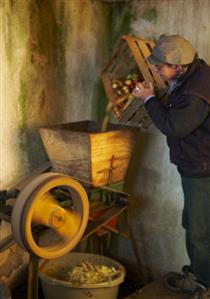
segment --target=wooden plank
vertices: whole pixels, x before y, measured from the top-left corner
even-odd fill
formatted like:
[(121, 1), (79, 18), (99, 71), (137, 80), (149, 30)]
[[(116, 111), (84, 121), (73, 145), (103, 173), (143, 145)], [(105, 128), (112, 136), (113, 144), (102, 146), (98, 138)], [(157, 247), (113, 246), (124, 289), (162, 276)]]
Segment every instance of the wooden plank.
[[(149, 68), (151, 72), (157, 87), (157, 88), (164, 89), (166, 88), (166, 85), (155, 70), (153, 65), (150, 65), (148, 61), (147, 64), (148, 70)], [(137, 40), (137, 45), (139, 46), (139, 50), (142, 51), (143, 54), (146, 59), (151, 53), (151, 52), (148, 47), (148, 44), (141, 40)]]
[(119, 119), (119, 121), (127, 124), (130, 125), (146, 128), (151, 124), (151, 120), (148, 115), (145, 109), (143, 104), (137, 99), (135, 99), (133, 103), (131, 103), (127, 110), (122, 113)]
[(127, 57), (129, 50), (129, 48), (126, 42), (123, 41), (123, 43), (120, 49), (119, 48), (118, 54), (115, 59), (114, 67), (109, 71), (113, 74), (118, 74), (119, 76), (120, 70), (120, 69), (124, 68), (125, 70), (125, 61)]
[(89, 222), (85, 232), (82, 238), (82, 241), (87, 238), (92, 234), (96, 232), (96, 231), (102, 227), (108, 222), (115, 216), (117, 216), (123, 212), (123, 211), (127, 209), (127, 206), (117, 206), (110, 208), (110, 209), (95, 221), (93, 222)]
[(104, 229), (116, 234), (121, 236), (127, 239), (130, 239), (129, 234), (122, 232), (118, 229), (117, 229), (114, 227), (108, 224), (105, 224), (103, 227)]
[(110, 66), (112, 66), (112, 62), (118, 55), (120, 49), (124, 46), (126, 46), (126, 43), (120, 39), (119, 39), (116, 44), (116, 45), (113, 50), (112, 54), (105, 65), (101, 72), (102, 73), (109, 73), (110, 71)]
[(142, 40), (146, 42), (146, 43), (150, 43), (151, 40), (148, 40), (138, 34), (139, 35), (134, 37), (130, 35), (123, 35), (121, 38), (125, 40), (127, 40), (131, 38), (134, 39), (138, 40)]
[(130, 50), (126, 42), (124, 40), (123, 43), (119, 49), (116, 56), (115, 55), (115, 59), (110, 58), (110, 64), (114, 67), (110, 67), (106, 70), (110, 72), (104, 72), (101, 74), (101, 78), (104, 85), (105, 91), (107, 96), (110, 101), (114, 101), (117, 97), (112, 88), (112, 79), (119, 80), (123, 79), (123, 77), (126, 77), (129, 72), (128, 65), (130, 67), (134, 65), (134, 63), (131, 63), (131, 59), (127, 57), (130, 55)]
[(150, 81), (154, 83), (155, 83), (153, 77), (152, 77), (147, 65), (145, 61), (145, 58), (139, 50), (137, 46), (137, 44), (136, 39), (132, 38), (133, 37), (129, 37), (127, 38), (129, 46), (135, 58), (137, 65), (138, 65), (141, 72), (143, 76), (145, 81)]
[(86, 129), (80, 129), (81, 123), (82, 122), (78, 122), (78, 128), (73, 122), (72, 127), (70, 123), (66, 125), (66, 127), (62, 126), (43, 128), (40, 129), (40, 134), (48, 155), (53, 167), (53, 170), (62, 173), (69, 175), (77, 176), (87, 180), (91, 180), (90, 161), (89, 157), (90, 147), (90, 141), (89, 137), (90, 133), (88, 132), (90, 123), (88, 122), (84, 122)]
[[(51, 162), (53, 167), (53, 171), (71, 176), (80, 177), (84, 179), (85, 180), (90, 180), (91, 182), (91, 172), (90, 157), (82, 159), (62, 160), (57, 160), (51, 159)], [(87, 156), (89, 153), (88, 148), (87, 150)]]
[(148, 115), (143, 111), (143, 107), (137, 111), (137, 112), (130, 121), (129, 124), (134, 125), (138, 124), (139, 129), (140, 128), (144, 128), (144, 129), (148, 128), (151, 124), (152, 122), (149, 116), (150, 115)]
[(38, 283), (39, 279), (38, 270), (39, 262), (39, 258), (31, 254), (30, 255), (28, 271), (28, 287), (27, 298), (30, 299), (38, 299)]
[(124, 112), (120, 115), (119, 120), (125, 122), (123, 121), (128, 121), (132, 116), (134, 113), (138, 111), (138, 110), (142, 105), (141, 101), (140, 100), (136, 98), (129, 106)]
[(99, 134), (91, 134), (91, 150), (92, 180), (94, 185), (99, 186), (108, 185), (116, 182), (123, 181), (127, 170), (133, 147), (135, 134), (130, 130), (117, 130), (113, 131), (104, 132)]
[(111, 101), (115, 100), (116, 96), (113, 91), (111, 83), (111, 79), (109, 78), (109, 74), (104, 74), (104, 72), (101, 76), (102, 82), (103, 82), (106, 94), (107, 98), (108, 96), (109, 101)]
[[(130, 51), (130, 50), (127, 44), (127, 43), (124, 42), (125, 46), (123, 49), (123, 50), (119, 51), (117, 58), (117, 62), (115, 68), (113, 68), (112, 72), (114, 80), (115, 79), (123, 79), (123, 77), (126, 77), (129, 72), (129, 70), (131, 67), (131, 59), (130, 62), (128, 58)], [(129, 62), (130, 64), (127, 63)]]
[(143, 106), (140, 107), (140, 108), (135, 114), (132, 119), (133, 122), (138, 122), (139, 124), (145, 119), (147, 115), (146, 116), (146, 111), (145, 111)]
[[(126, 196), (130, 196), (130, 194), (122, 190), (120, 190), (110, 186), (97, 186), (99, 187), (94, 186), (95, 190), (105, 190), (115, 193), (120, 194)], [(80, 182), (85, 185), (89, 186), (93, 186), (93, 182), (88, 181), (84, 180), (80, 179), (82, 178), (76, 178), (78, 177), (71, 176), (71, 178), (72, 178), (79, 181)], [(122, 182), (124, 181), (120, 182), (120, 183), (124, 183)]]

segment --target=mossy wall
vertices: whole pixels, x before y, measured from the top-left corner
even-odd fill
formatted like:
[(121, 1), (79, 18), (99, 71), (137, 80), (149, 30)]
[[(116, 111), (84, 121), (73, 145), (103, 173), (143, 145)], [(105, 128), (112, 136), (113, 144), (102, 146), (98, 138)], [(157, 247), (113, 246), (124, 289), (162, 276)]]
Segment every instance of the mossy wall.
[[(0, 190), (10, 188), (27, 176), (47, 159), (38, 131), (40, 126), (49, 125), (86, 119), (98, 118), (98, 111), (103, 111), (105, 104), (105, 97), (99, 78), (101, 69), (109, 55), (110, 27), (109, 29), (110, 6), (100, 1), (79, 0), (0, 0), (0, 145)], [(14, 247), (1, 254), (0, 275), (10, 286), (17, 278), (27, 260), (22, 251)], [(4, 238), (11, 232), (9, 224), (2, 222), (0, 229), (0, 239)], [(19, 255), (23, 256), (18, 259)]]
[[(89, 119), (103, 119), (106, 99), (100, 77), (101, 70), (106, 62), (117, 39), (123, 34), (130, 33), (130, 16), (131, 2), (122, 3), (98, 0), (0, 0), (0, 103), (1, 107), (0, 112), (0, 190), (10, 188), (27, 176), (44, 162), (47, 158), (38, 130), (40, 126)], [(1, 278), (10, 285), (16, 280), (27, 261), (23, 252), (15, 247), (1, 254), (0, 273)], [(2, 222), (0, 229), (0, 239), (11, 233), (9, 224)], [(23, 258), (17, 259), (20, 254)]]
[(101, 119), (105, 103), (105, 98), (102, 86), (100, 84), (100, 70), (108, 57), (110, 33), (109, 23), (111, 10), (110, 6), (99, 1), (83, 0), (63, 0), (59, 1), (53, 0), (2, 0), (0, 5), (1, 11), (1, 58), (3, 62), (1, 68), (1, 145), (1, 187), (6, 188), (19, 181), (46, 160), (46, 155), (37, 130), (40, 126), (86, 119), (97, 118), (101, 110)]

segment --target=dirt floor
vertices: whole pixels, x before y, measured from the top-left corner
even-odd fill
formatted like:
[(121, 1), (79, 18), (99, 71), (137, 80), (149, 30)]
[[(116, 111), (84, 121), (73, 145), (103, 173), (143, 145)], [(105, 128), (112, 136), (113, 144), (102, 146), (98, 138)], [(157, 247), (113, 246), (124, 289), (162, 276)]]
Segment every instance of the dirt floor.
[[(127, 281), (120, 286), (120, 287), (118, 299), (188, 299), (189, 295), (185, 294), (175, 293), (171, 292), (165, 288), (160, 280), (151, 283), (140, 289), (133, 291), (131, 290), (137, 286)], [(12, 299), (27, 299), (27, 291), (26, 286), (23, 286), (18, 289), (12, 294)], [(38, 299), (45, 299), (40, 288), (39, 297)], [(94, 299), (98, 299), (100, 298), (96, 298)]]
[[(129, 280), (131, 279), (126, 278), (126, 280), (120, 285), (119, 290), (118, 298), (116, 299), (123, 299), (125, 298), (136, 291), (136, 290), (140, 288), (140, 287), (136, 282)], [(12, 294), (12, 299), (27, 299), (27, 283), (24, 284), (15, 290), (14, 291)], [(44, 295), (43, 295), (41, 287), (39, 287), (39, 298), (37, 299), (44, 299)], [(97, 299), (99, 298), (94, 298)], [(64, 299), (63, 297), (62, 299)]]
[(165, 288), (160, 280), (156, 281), (155, 281), (136, 291), (126, 297), (123, 298), (128, 299), (187, 299), (191, 296), (188, 294), (175, 293), (170, 291)]

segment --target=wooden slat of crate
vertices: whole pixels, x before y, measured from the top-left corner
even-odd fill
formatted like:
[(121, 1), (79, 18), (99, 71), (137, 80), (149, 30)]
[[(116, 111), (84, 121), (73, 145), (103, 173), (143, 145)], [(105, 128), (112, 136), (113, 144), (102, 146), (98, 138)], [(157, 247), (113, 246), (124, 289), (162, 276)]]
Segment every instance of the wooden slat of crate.
[(148, 65), (146, 62), (146, 58), (143, 54), (145, 53), (139, 51), (139, 47), (137, 46), (138, 42), (138, 40), (139, 39), (128, 36), (125, 36), (122, 38), (126, 39), (133, 54), (141, 72), (143, 76), (145, 81), (149, 81), (155, 83), (150, 71), (149, 70)]
[(111, 80), (109, 75), (107, 72), (106, 75), (104, 75), (102, 74), (101, 78), (103, 82), (106, 94), (109, 100), (110, 102), (111, 100), (111, 102), (115, 100), (116, 97), (112, 88)]
[(144, 107), (144, 105), (141, 105), (139, 109), (134, 113), (133, 117), (129, 120), (126, 122), (130, 125), (135, 125), (137, 122), (139, 125), (139, 127), (147, 128), (151, 123), (152, 122)]
[(131, 119), (135, 112), (140, 108), (142, 104), (140, 100), (138, 99), (135, 100), (134, 99), (130, 105), (129, 104), (129, 109), (127, 109), (119, 116), (118, 120), (122, 122), (125, 122)]
[[(119, 53), (120, 54), (120, 58), (113, 72), (112, 73), (112, 79), (114, 79), (116, 75), (122, 74), (120, 75), (126, 77), (127, 75), (128, 74), (126, 69), (133, 68), (135, 67), (135, 62), (131, 55), (131, 53), (129, 48), (126, 42), (124, 42), (124, 43), (126, 47), (124, 50)], [(133, 63), (133, 67), (132, 65)]]
[[(152, 41), (148, 41), (144, 42), (143, 40), (139, 39), (136, 41), (138, 46), (139, 46), (139, 50), (143, 52), (144, 57), (147, 57), (151, 54), (151, 50), (155, 45), (156, 44)], [(147, 60), (146, 59), (147, 66), (151, 73), (154, 80), (154, 84), (157, 88), (161, 89), (165, 89), (166, 87), (165, 83), (160, 77), (155, 70), (153, 65), (149, 64)]]
[(116, 58), (115, 62), (114, 67), (110, 66), (110, 72), (114, 77), (114, 74), (118, 73), (120, 68), (123, 68), (124, 66), (125, 61), (129, 52), (129, 49), (127, 44), (125, 43), (123, 43), (119, 49), (118, 54), (121, 58), (119, 62)]
[(126, 45), (124, 42), (123, 45), (121, 39), (119, 39), (116, 44), (111, 56), (110, 57), (108, 61), (103, 68), (101, 72), (102, 74), (105, 73), (110, 73), (115, 64), (115, 59), (118, 57), (120, 49), (124, 46), (125, 48), (126, 46)]
[(116, 96), (113, 91), (112, 86), (112, 82), (111, 82), (115, 77), (116, 72), (116, 68), (122, 65), (122, 62), (119, 63), (118, 56), (123, 57), (124, 52), (128, 46), (124, 41), (122, 44), (122, 40), (118, 40), (118, 41), (111, 57), (109, 61), (111, 61), (111, 63), (108, 62), (103, 69), (101, 74), (101, 78), (104, 85), (105, 91), (107, 96), (110, 101), (114, 101), (116, 97)]

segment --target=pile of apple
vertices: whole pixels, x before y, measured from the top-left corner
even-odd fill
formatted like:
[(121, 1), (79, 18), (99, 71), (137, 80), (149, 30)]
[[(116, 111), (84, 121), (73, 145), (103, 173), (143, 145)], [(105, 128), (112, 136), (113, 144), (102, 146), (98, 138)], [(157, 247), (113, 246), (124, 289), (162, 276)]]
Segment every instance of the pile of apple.
[(113, 79), (112, 82), (112, 88), (116, 96), (121, 96), (127, 94), (132, 93), (133, 89), (135, 88), (136, 84), (138, 81), (138, 75), (136, 74), (129, 74), (126, 78), (125, 80), (117, 80)]
[(133, 91), (136, 85), (139, 81), (138, 75), (136, 74), (128, 74), (126, 78), (121, 80), (117, 80), (113, 79), (111, 82), (112, 87), (113, 91), (116, 96), (115, 100), (114, 101), (114, 106), (113, 111), (117, 117), (121, 114), (121, 113), (130, 103), (135, 98), (133, 94)]

